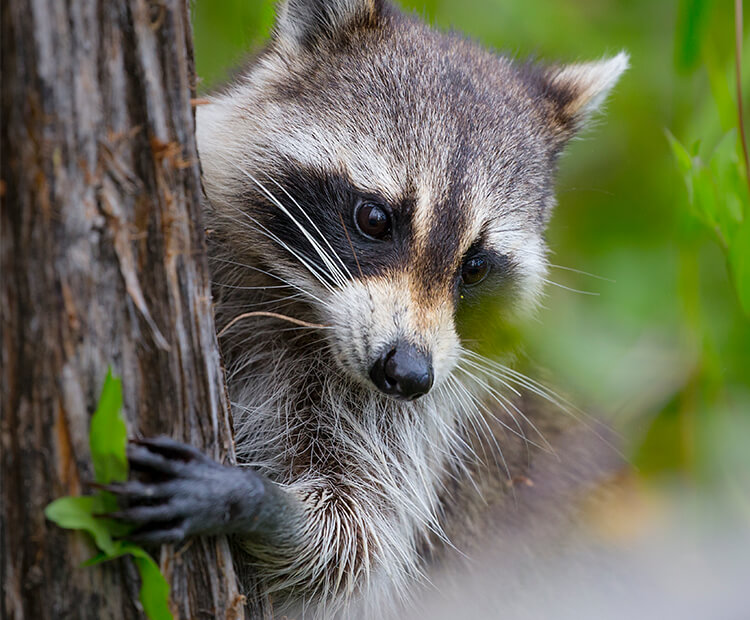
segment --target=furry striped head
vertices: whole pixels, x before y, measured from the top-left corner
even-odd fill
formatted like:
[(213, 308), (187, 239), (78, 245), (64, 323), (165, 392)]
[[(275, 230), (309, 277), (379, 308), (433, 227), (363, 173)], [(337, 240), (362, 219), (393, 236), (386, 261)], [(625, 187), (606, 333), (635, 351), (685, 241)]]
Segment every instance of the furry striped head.
[(481, 295), (501, 300), (497, 311), (508, 314), (533, 308), (541, 290), (546, 264), (543, 232), (554, 203), (553, 185), (557, 159), (564, 145), (599, 106), (628, 65), (625, 53), (601, 62), (559, 67), (521, 64), (486, 50), (454, 33), (439, 33), (381, 0), (288, 0), (281, 4), (273, 39), (241, 80), (198, 112), (198, 137), (213, 228), (218, 229), (224, 249), (237, 263), (251, 265), (301, 292), (311, 318), (330, 327), (328, 342), (340, 367), (365, 385), (402, 398), (418, 397), (451, 373), (460, 348), (455, 316), (460, 306)]

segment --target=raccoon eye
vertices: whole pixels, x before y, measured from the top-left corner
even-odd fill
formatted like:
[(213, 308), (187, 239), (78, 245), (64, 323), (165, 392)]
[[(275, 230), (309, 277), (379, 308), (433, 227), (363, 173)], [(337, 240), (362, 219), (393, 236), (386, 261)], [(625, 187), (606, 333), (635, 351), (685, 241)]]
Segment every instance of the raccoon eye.
[(391, 219), (389, 214), (384, 207), (375, 203), (362, 203), (357, 209), (355, 213), (355, 222), (359, 231), (365, 236), (377, 240), (381, 240), (387, 237), (391, 229)]
[(476, 256), (467, 260), (462, 267), (461, 276), (464, 285), (469, 286), (473, 286), (478, 284), (486, 278), (490, 270), (490, 266), (489, 261), (484, 257), (480, 256)]

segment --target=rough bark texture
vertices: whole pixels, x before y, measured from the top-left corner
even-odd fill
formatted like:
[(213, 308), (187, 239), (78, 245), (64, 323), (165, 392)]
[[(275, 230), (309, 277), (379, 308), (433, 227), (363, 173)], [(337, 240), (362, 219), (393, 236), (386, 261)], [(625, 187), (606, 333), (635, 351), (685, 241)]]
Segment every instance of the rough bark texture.
[[(61, 530), (43, 519), (44, 506), (57, 497), (85, 492), (84, 480), (91, 479), (87, 428), (109, 364), (123, 379), (126, 415), (131, 435), (164, 433), (203, 448), (218, 458), (233, 458), (229, 417), (213, 322), (200, 207), (200, 182), (191, 106), (192, 52), (187, 0), (3, 0), (1, 9), (2, 161), (0, 168), (1, 219), (2, 389), (0, 496), (2, 506), (0, 569), (2, 573), (4, 618), (139, 618), (135, 572), (125, 560), (83, 570), (78, 565), (94, 553), (85, 536)], [(244, 617), (244, 612), (227, 540), (200, 540), (179, 549), (162, 548), (161, 565), (172, 585), (172, 609), (179, 618)], [(252, 618), (266, 615), (261, 605), (249, 611)]]

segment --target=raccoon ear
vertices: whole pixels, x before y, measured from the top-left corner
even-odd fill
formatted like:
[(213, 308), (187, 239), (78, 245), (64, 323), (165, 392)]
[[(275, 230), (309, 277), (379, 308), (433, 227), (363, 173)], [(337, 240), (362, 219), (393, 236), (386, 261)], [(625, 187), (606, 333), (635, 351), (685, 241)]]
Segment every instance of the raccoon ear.
[(359, 27), (376, 27), (384, 7), (385, 0), (283, 0), (279, 6), (277, 22), (274, 33), (275, 39), (282, 44), (289, 44), (294, 48), (311, 48), (321, 40), (334, 39), (349, 30)]
[(553, 120), (556, 130), (563, 134), (563, 139), (568, 139), (584, 125), (586, 121), (600, 108), (615, 85), (629, 66), (629, 54), (621, 51), (618, 55), (604, 60), (558, 67), (551, 67), (545, 70), (545, 97), (552, 106)]

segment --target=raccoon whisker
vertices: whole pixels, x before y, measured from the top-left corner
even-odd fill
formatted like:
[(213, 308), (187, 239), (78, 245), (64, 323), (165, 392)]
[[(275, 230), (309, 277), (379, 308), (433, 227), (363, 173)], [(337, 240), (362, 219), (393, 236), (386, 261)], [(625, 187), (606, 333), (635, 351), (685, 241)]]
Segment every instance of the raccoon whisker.
[[(485, 381), (469, 372), (470, 377), (480, 383), (493, 398), (502, 400), (525, 420), (539, 436), (552, 453), (555, 453), (552, 447), (541, 432), (527, 416), (505, 395)], [(511, 391), (520, 398), (522, 394), (505, 380), (507, 377), (502, 376), (497, 372), (491, 368), (487, 367), (482, 356), (474, 357), (475, 361), (468, 359), (463, 359), (461, 363), (467, 364), (473, 369), (488, 375), (491, 378), (499, 382), (502, 386)], [(536, 447), (544, 449), (533, 442), (530, 443)], [(511, 414), (517, 425), (518, 423), (513, 415)], [(460, 368), (466, 373), (466, 369)]]
[(363, 278), (363, 274), (360, 263), (349, 234), (346, 226), (344, 220), (343, 215), (339, 211), (338, 215), (348, 242), (350, 247), (357, 266), (360, 278)]
[[(289, 338), (288, 341), (294, 341), (309, 334), (308, 327), (292, 327), (283, 329), (263, 330), (254, 332), (253, 336), (240, 339), (231, 340), (230, 343), (233, 346), (244, 346), (251, 343), (261, 336), (270, 338), (279, 334), (287, 334), (291, 332), (297, 332), (294, 336)], [(324, 342), (323, 338), (310, 343), (310, 346)]]
[[(467, 404), (466, 396), (458, 391), (458, 386), (454, 384), (457, 380), (452, 374), (445, 383), (439, 386), (445, 390), (446, 394), (454, 405), (460, 410), (463, 415), (459, 418), (461, 426), (465, 429), (464, 418), (474, 428), (474, 432), (478, 434), (476, 427), (474, 427), (471, 419), (472, 413), (477, 414), (476, 408), (470, 400)], [(470, 454), (483, 463), (487, 461), (487, 452), (484, 443), (479, 443), (484, 459), (480, 459), (475, 450), (467, 443), (463, 440), (464, 445), (468, 448)], [(493, 460), (497, 459), (493, 454)]]
[[(310, 340), (307, 344), (312, 347), (325, 344), (328, 342), (326, 337)], [(307, 333), (301, 333), (296, 336), (289, 339), (293, 343), (308, 335)]]
[(542, 398), (559, 408), (560, 410), (578, 421), (595, 434), (600, 439), (619, 453), (619, 449), (599, 433), (593, 425), (597, 422), (587, 413), (572, 404), (567, 400), (540, 382), (533, 379), (516, 370), (480, 355), (470, 350), (464, 350), (469, 355), (491, 366), (504, 376), (506, 380), (517, 385)]
[[(266, 230), (261, 230), (259, 229), (255, 231), (260, 233), (264, 236), (278, 244), (300, 262), (323, 287), (330, 292), (333, 292), (333, 289), (329, 283), (325, 281), (321, 274), (316, 267), (309, 263), (306, 259), (296, 252), (274, 235)], [(224, 216), (235, 221), (237, 220), (228, 216)]]
[(445, 450), (441, 451), (445, 456), (463, 467), (468, 465), (458, 459), (465, 455), (478, 459), (478, 456), (459, 431), (466, 433), (464, 418), (468, 416), (469, 407), (452, 386), (450, 381), (451, 377), (446, 381), (440, 384), (436, 389), (434, 398), (441, 403), (441, 399), (448, 400), (446, 409), (457, 413), (452, 423), (443, 424), (438, 427), (438, 431), (444, 439)]
[(560, 191), (560, 194), (565, 194), (577, 192), (582, 193), (594, 193), (610, 197), (615, 197), (614, 193), (600, 188), (590, 187), (570, 187)]
[[(509, 409), (507, 405), (510, 405), (516, 412), (521, 413), (511, 401), (489, 385), (489, 383), (478, 377), (476, 368), (465, 368), (458, 364), (456, 370), (462, 373), (465, 378), (472, 383), (486, 396), (491, 396), (503, 409), (510, 417), (515, 425), (517, 430), (511, 428), (492, 413), (494, 419), (508, 430), (526, 442), (530, 441), (525, 434), (517, 419)], [(490, 410), (476, 394), (475, 396), (478, 401), (482, 403), (482, 409), (491, 414)]]
[(261, 223), (257, 219), (235, 206), (227, 203), (228, 206), (253, 223), (256, 227), (250, 227), (247, 223), (225, 214), (224, 217), (231, 220), (241, 226), (247, 226), (249, 229), (259, 233), (279, 245), (288, 252), (295, 258), (329, 291), (333, 292), (331, 285), (323, 279), (323, 274), (303, 256), (290, 247), (276, 235), (271, 232)]
[(226, 264), (234, 265), (238, 267), (255, 271), (276, 279), (297, 290), (304, 295), (316, 301), (324, 307), (327, 307), (329, 304), (310, 292), (278, 275), (251, 265), (225, 259), (215, 257), (212, 260)]
[[(280, 330), (278, 326), (274, 327), (272, 322), (268, 329), (253, 328), (250, 333), (234, 328), (225, 335), (221, 336), (224, 346), (235, 348), (240, 347), (245, 348), (261, 337), (267, 337), (271, 339), (276, 335), (290, 331), (303, 331), (310, 334), (310, 328), (306, 327), (296, 327)], [(283, 304), (279, 304), (271, 307), (274, 313), (287, 315), (290, 313), (282, 312), (284, 307), (289, 305), (291, 301)], [(237, 313), (232, 313), (225, 311), (224, 316), (230, 315), (229, 319), (234, 318)], [(222, 328), (222, 323), (226, 320), (222, 317), (221, 321), (217, 321), (219, 328)], [(243, 305), (242, 310), (247, 311), (246, 305)], [(262, 325), (268, 325), (267, 322)], [(257, 307), (258, 304), (253, 304)]]
[[(499, 234), (513, 232), (517, 232), (526, 231), (527, 229), (522, 226), (517, 226), (517, 227), (498, 229), (492, 229), (492, 233)], [(519, 208), (523, 208), (523, 205), (520, 205)]]
[(279, 333), (298, 332), (302, 332), (303, 330), (310, 329), (306, 326), (301, 326), (297, 327), (293, 327), (275, 330), (273, 333)]
[(504, 365), (494, 360), (485, 357), (471, 350), (463, 351), (470, 357), (495, 369), (509, 381), (518, 385), (541, 397), (555, 405), (566, 413), (574, 413), (570, 410), (574, 409), (581, 414), (586, 415), (584, 412), (578, 409), (563, 397), (556, 393), (540, 382), (529, 377), (519, 371)]
[(261, 317), (273, 318), (290, 322), (304, 328), (317, 329), (332, 329), (332, 327), (324, 325), (306, 322), (295, 318), (272, 312), (256, 311), (242, 314), (236, 317), (225, 326), (219, 333), (219, 337), (223, 336), (229, 329), (237, 323), (248, 318)]
[[(294, 293), (296, 294), (280, 297), (276, 297), (260, 301), (253, 301), (249, 305), (253, 307), (260, 306), (264, 306), (276, 304), (280, 307), (288, 306), (293, 302), (304, 298), (301, 293)], [(222, 302), (222, 312), (231, 308), (240, 309), (238, 308), (247, 309), (248, 305), (247, 301), (238, 301), (234, 303), (226, 302)]]
[[(293, 249), (276, 235), (270, 231), (261, 223), (255, 218), (235, 206), (231, 205), (230, 206), (251, 221), (258, 227), (254, 230), (261, 233), (262, 235), (275, 242), (297, 259), (329, 292), (335, 292), (330, 283), (326, 282), (321, 272), (312, 264), (299, 253)], [(241, 225), (243, 223), (235, 218), (225, 215), (225, 216)]]
[(452, 441), (448, 445), (450, 450), (461, 448), (462, 453), (466, 453), (476, 458), (477, 456), (473, 448), (459, 431), (467, 432), (463, 419), (476, 409), (471, 401), (467, 401), (467, 397), (458, 391), (457, 380), (451, 374), (444, 383), (438, 387), (444, 389), (452, 405), (456, 407), (461, 415), (457, 416), (455, 420), (459, 427), (458, 431), (452, 423), (446, 427)]
[[(473, 404), (473, 411), (477, 414), (474, 416), (468, 414), (467, 418), (477, 436), (483, 437), (494, 445), (509, 481), (512, 477), (506, 459), (498, 441), (482, 413), (482, 411), (488, 412), (487, 407), (480, 401), (454, 376), (452, 376), (455, 386), (458, 390), (466, 395)], [(481, 421), (484, 426), (484, 430), (479, 430), (474, 421)], [(496, 458), (493, 453), (493, 459), (498, 466), (502, 465), (497, 462)]]
[(521, 397), (522, 393), (503, 380), (503, 377), (501, 376), (495, 371), (478, 362), (471, 359), (462, 359), (459, 364), (465, 364), (471, 367), (470, 369), (460, 368), (465, 372), (470, 373), (472, 369), (485, 373), (497, 380), (506, 388), (513, 392), (516, 396)]
[[(476, 370), (472, 369), (468, 370), (459, 366), (458, 370), (464, 373), (467, 378), (478, 386), (480, 390), (493, 399), (510, 417), (517, 429), (514, 429), (494, 414), (490, 408), (477, 397), (477, 399), (484, 411), (496, 422), (513, 434), (522, 439), (527, 446), (533, 446), (544, 451), (554, 452), (551, 446), (542, 433), (530, 422), (525, 414), (511, 401), (487, 383), (487, 382), (476, 376)], [(513, 412), (513, 410), (532, 426), (533, 430), (539, 435), (545, 445), (540, 445), (528, 437)]]
[(343, 273), (331, 259), (328, 254), (309, 232), (269, 190), (258, 180), (250, 173), (235, 165), (238, 170), (254, 182), (267, 198), (285, 214), (299, 229), (327, 267), (332, 278), (340, 285), (345, 285), (346, 281)]
[[(472, 370), (469, 370), (459, 367), (472, 381), (474, 381), (506, 411), (518, 428), (518, 432), (512, 431), (517, 435), (521, 437), (527, 445), (530, 445), (544, 451), (548, 451), (555, 455), (555, 452), (552, 446), (541, 431), (537, 427), (511, 400), (493, 387), (486, 381), (475, 375), (474, 371), (478, 370), (486, 372), (486, 370), (475, 365)], [(509, 408), (509, 407), (519, 415), (534, 431), (541, 439), (544, 445), (540, 445), (527, 437), (518, 421)], [(492, 373), (491, 376), (516, 393), (519, 393), (512, 388), (504, 381)], [(492, 415), (499, 423), (504, 424), (494, 414)]]
[(572, 288), (556, 282), (546, 278), (541, 278), (544, 282), (562, 289), (575, 293), (590, 296), (600, 296), (600, 293), (598, 292), (585, 291)]
[(260, 291), (275, 290), (289, 288), (292, 286), (288, 284), (276, 285), (245, 286), (233, 285), (222, 283), (215, 283), (214, 285), (220, 288), (224, 288), (232, 290), (255, 291)]
[(611, 283), (616, 283), (616, 280), (601, 276), (577, 269), (556, 264), (551, 263), (547, 263), (549, 267), (563, 270), (571, 272)]
[[(599, 439), (625, 459), (625, 456), (617, 445), (602, 435), (596, 427), (598, 421), (589, 414), (577, 407), (547, 388), (543, 385), (520, 373), (518, 373), (519, 377), (515, 378), (507, 377), (509, 381), (513, 381), (520, 385), (556, 406), (562, 411), (583, 425), (583, 427), (590, 431)], [(517, 372), (510, 369), (505, 369), (512, 372)]]
[(327, 237), (322, 233), (318, 227), (310, 217), (308, 213), (301, 207), (296, 199), (291, 196), (287, 190), (274, 179), (266, 174), (268, 179), (276, 185), (287, 196), (310, 223), (330, 250), (331, 256), (335, 257), (349, 276), (349, 277), (353, 277), (349, 269), (340, 257), (329, 241)]
[[(482, 437), (496, 444), (497, 451), (501, 452), (500, 446), (496, 443), (497, 439), (494, 437), (489, 428), (477, 427), (477, 420), (482, 418), (481, 411), (477, 399), (463, 384), (456, 375), (451, 375), (446, 379), (446, 384), (449, 385), (453, 393), (463, 408), (464, 415), (461, 423), (467, 422), (470, 425), (473, 432), (477, 437)], [(484, 444), (480, 444), (485, 460), (487, 456), (486, 449)], [(493, 458), (498, 466), (497, 457), (493, 454)], [(464, 425), (465, 431), (470, 430)], [(472, 452), (477, 456), (475, 451), (472, 448)]]
[[(308, 241), (327, 267), (329, 273), (337, 284), (341, 286), (346, 284), (346, 276), (335, 263), (331, 256), (337, 259), (350, 276), (349, 270), (332, 247), (326, 238), (324, 242), (330, 247), (333, 254), (329, 255), (328, 253), (319, 243), (285, 207), (281, 203), (277, 198), (268, 192), (267, 195), (272, 201), (297, 227), (304, 235)], [(318, 228), (304, 211), (297, 205), (304, 215), (311, 223), (317, 232), (323, 237)]]

